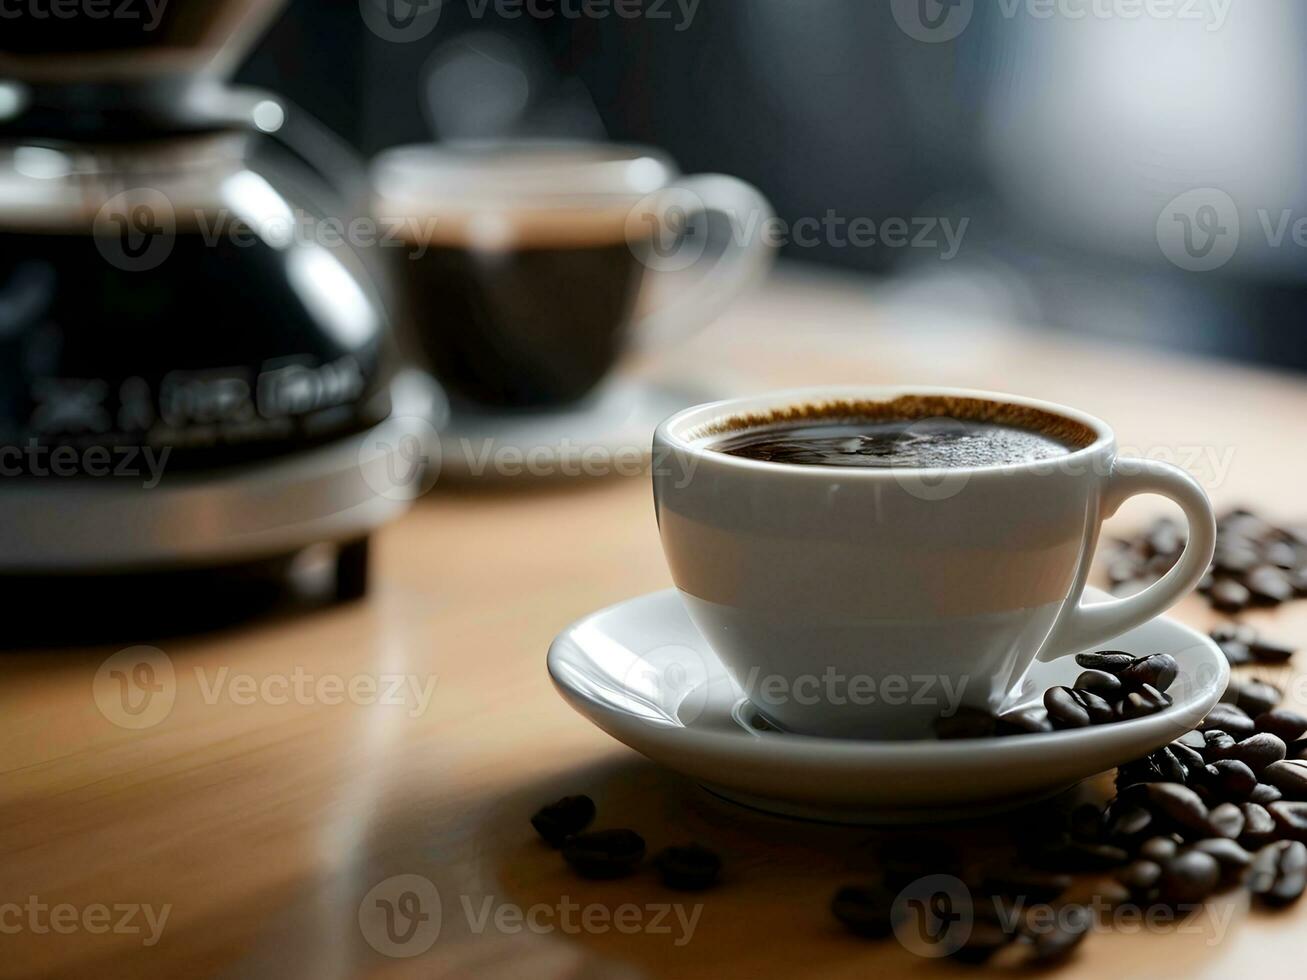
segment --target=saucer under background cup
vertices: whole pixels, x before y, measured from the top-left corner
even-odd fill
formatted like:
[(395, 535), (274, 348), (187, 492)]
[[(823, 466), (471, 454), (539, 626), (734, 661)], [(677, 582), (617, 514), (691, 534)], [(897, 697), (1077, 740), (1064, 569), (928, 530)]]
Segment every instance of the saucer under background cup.
[[(1210, 638), (1167, 617), (1158, 617), (1118, 637), (1109, 646), (1136, 656), (1164, 652), (1175, 656), (1180, 672), (1169, 692), (1176, 702), (1163, 712), (1133, 720), (1052, 733), (954, 741), (880, 741), (826, 738), (783, 733), (758, 724), (755, 711), (690, 620), (675, 589), (632, 599), (578, 620), (557, 636), (548, 653), (548, 671), (558, 691), (577, 711), (607, 733), (656, 762), (695, 779), (709, 791), (737, 803), (790, 816), (848, 823), (897, 823), (947, 820), (1002, 811), (1057, 793), (1083, 780), (1149, 753), (1195, 727), (1224, 693), (1230, 675), (1227, 660)], [(1048, 687), (1072, 684), (1081, 669), (1067, 656), (1051, 663), (1035, 662), (1023, 686), (1035, 704)], [(1090, 603), (1109, 598), (1102, 591), (1086, 589)]]

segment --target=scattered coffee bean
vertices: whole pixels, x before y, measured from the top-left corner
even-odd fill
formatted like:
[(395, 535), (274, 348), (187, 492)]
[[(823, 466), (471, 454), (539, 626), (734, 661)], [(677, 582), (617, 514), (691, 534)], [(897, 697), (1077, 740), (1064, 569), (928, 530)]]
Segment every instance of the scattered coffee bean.
[(1221, 796), (1230, 799), (1242, 800), (1247, 799), (1257, 785), (1257, 777), (1245, 762), (1232, 759), (1221, 759), (1205, 768), (1205, 779), (1209, 786), (1215, 787)]
[(1212, 640), (1218, 643), (1237, 642), (1246, 645), (1253, 643), (1257, 638), (1257, 632), (1251, 625), (1244, 623), (1232, 623), (1223, 624), (1216, 627), (1209, 634)]
[(1072, 696), (1086, 711), (1092, 725), (1111, 723), (1117, 719), (1113, 705), (1103, 698), (1087, 690), (1073, 689)]
[(1181, 852), (1162, 865), (1158, 888), (1161, 899), (1171, 905), (1183, 905), (1201, 902), (1215, 891), (1221, 880), (1221, 867), (1213, 856), (1201, 851), (1189, 849)]
[(840, 889), (832, 899), (831, 910), (835, 918), (854, 934), (866, 938), (885, 938), (892, 932), (892, 913), (896, 896), (894, 892), (877, 886), (847, 886)]
[(1170, 706), (1172, 700), (1165, 694), (1158, 691), (1150, 685), (1145, 684), (1141, 689), (1130, 693), (1117, 706), (1117, 717), (1121, 720), (1129, 720), (1153, 714)]
[(1227, 802), (1220, 804), (1209, 811), (1208, 820), (1213, 836), (1233, 840), (1237, 839), (1242, 833), (1244, 829), (1244, 818), (1242, 810), (1235, 804)]
[(1279, 761), (1266, 766), (1261, 775), (1261, 780), (1275, 787), (1282, 793), (1284, 798), (1290, 801), (1307, 801), (1307, 763), (1296, 761)]
[(1066, 687), (1052, 687), (1045, 692), (1043, 699), (1049, 719), (1056, 729), (1069, 729), (1087, 727), (1091, 724), (1089, 711), (1077, 699), (1071, 689)]
[(564, 859), (571, 868), (584, 878), (597, 879), (608, 879), (622, 877), (633, 873), (643, 859), (645, 852), (645, 842), (640, 835), (630, 829), (614, 829), (584, 833), (568, 838), (561, 847)]
[(1232, 578), (1218, 578), (1210, 589), (1209, 598), (1213, 607), (1223, 612), (1232, 613), (1241, 611), (1249, 604), (1251, 597), (1249, 590)]
[(1256, 731), (1273, 734), (1289, 744), (1307, 734), (1307, 717), (1293, 710), (1282, 708), (1275, 708), (1257, 716), (1254, 721)]
[(1292, 646), (1260, 638), (1248, 645), (1249, 654), (1258, 662), (1272, 664), (1281, 664), (1289, 661), (1295, 651)]
[(1244, 762), (1255, 774), (1259, 774), (1268, 766), (1285, 758), (1287, 749), (1284, 740), (1275, 735), (1263, 732), (1251, 735), (1224, 751), (1223, 758)]
[(1088, 933), (1093, 923), (1092, 913), (1087, 907), (1080, 905), (1067, 905), (1060, 908), (1055, 927), (1038, 931), (1028, 930), (1027, 936), (1031, 944), (1030, 962), (1043, 966), (1060, 961), (1076, 949)]
[(1248, 878), (1248, 887), (1255, 897), (1264, 903), (1276, 907), (1282, 907), (1296, 902), (1307, 887), (1307, 848), (1301, 841), (1280, 841), (1267, 846), (1255, 855)]
[(1121, 846), (1126, 846), (1128, 842), (1139, 839), (1153, 830), (1153, 816), (1146, 808), (1117, 801), (1109, 810), (1104, 834), (1108, 842)]
[(1247, 848), (1256, 849), (1271, 840), (1277, 829), (1277, 824), (1265, 806), (1249, 802), (1243, 804), (1242, 809), (1245, 819), (1244, 830), (1238, 841)]
[(1167, 748), (1183, 767), (1188, 775), (1202, 770), (1205, 764), (1204, 756), (1198, 751), (1180, 742), (1172, 742)]
[(1095, 653), (1083, 653), (1076, 655), (1075, 660), (1078, 665), (1088, 670), (1096, 670), (1112, 674), (1116, 674), (1132, 665), (1137, 658), (1127, 653), (1116, 651), (1102, 651)]
[(1126, 688), (1140, 689), (1148, 686), (1163, 694), (1171, 685), (1178, 674), (1178, 664), (1174, 657), (1169, 654), (1154, 654), (1137, 660), (1117, 675)]
[(1207, 742), (1203, 757), (1213, 760), (1220, 757), (1221, 753), (1236, 743), (1236, 739), (1220, 729), (1213, 728), (1203, 733)]
[(1230, 666), (1244, 666), (1254, 661), (1248, 645), (1235, 641), (1227, 641), (1218, 645)]
[(1140, 857), (1156, 863), (1160, 863), (1168, 860), (1176, 855), (1179, 846), (1175, 838), (1168, 836), (1154, 836), (1145, 841), (1141, 846), (1138, 853)]
[(1181, 832), (1188, 835), (1209, 836), (1208, 809), (1199, 796), (1191, 789), (1175, 783), (1148, 783), (1137, 788), (1152, 809), (1168, 818)]
[(690, 844), (668, 847), (658, 853), (654, 859), (654, 864), (659, 872), (664, 885), (677, 890), (703, 890), (717, 883), (720, 875), (722, 862), (717, 854), (701, 845)]
[(1264, 806), (1283, 799), (1283, 794), (1277, 787), (1264, 783), (1259, 782), (1250, 794), (1247, 801)]
[(1248, 572), (1243, 581), (1253, 601), (1264, 604), (1280, 604), (1294, 597), (1294, 589), (1284, 571), (1272, 565), (1262, 565)]
[(1282, 801), (1268, 805), (1267, 809), (1277, 824), (1277, 833), (1282, 838), (1303, 841), (1307, 841), (1307, 803)]
[(1214, 729), (1224, 732), (1237, 739), (1246, 737), (1254, 733), (1254, 723), (1245, 711), (1232, 704), (1218, 703), (1211, 710), (1199, 727), (1206, 731)]
[(1119, 678), (1114, 674), (1099, 670), (1085, 670), (1077, 678), (1074, 684), (1075, 689), (1088, 691), (1107, 699), (1114, 699), (1120, 696), (1124, 686)]
[[(1162, 869), (1158, 861), (1150, 859), (1137, 859), (1115, 872), (1115, 879), (1129, 890), (1132, 895), (1141, 898), (1150, 897), (1156, 889), (1161, 877)], [(1169, 861), (1174, 854), (1162, 859)]]
[[(1280, 704), (1283, 699), (1283, 692), (1275, 686), (1263, 681), (1251, 680), (1237, 685), (1232, 682), (1231, 687), (1236, 689), (1235, 705), (1251, 718), (1272, 710)], [(1226, 729), (1233, 734), (1238, 734), (1230, 729)]]
[(586, 795), (578, 795), (563, 798), (542, 808), (531, 817), (531, 823), (541, 838), (554, 847), (560, 847), (568, 837), (580, 833), (593, 821), (596, 812), (595, 803)]
[(1196, 842), (1192, 845), (1193, 849), (1207, 854), (1214, 858), (1221, 867), (1223, 886), (1235, 883), (1252, 861), (1252, 856), (1247, 850), (1234, 840), (1225, 838), (1212, 838)]

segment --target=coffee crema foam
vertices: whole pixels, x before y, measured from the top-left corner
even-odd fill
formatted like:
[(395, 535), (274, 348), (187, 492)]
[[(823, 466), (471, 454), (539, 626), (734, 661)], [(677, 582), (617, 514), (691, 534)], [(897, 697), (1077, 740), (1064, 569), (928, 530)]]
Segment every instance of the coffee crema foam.
[(1090, 427), (1065, 417), (1031, 407), (979, 399), (942, 396), (905, 396), (889, 401), (843, 401), (787, 407), (768, 412), (733, 416), (699, 428), (692, 437), (711, 440), (711, 450), (738, 457), (794, 465), (857, 467), (963, 468), (1032, 462), (1060, 457), (1092, 444), (1097, 435)]

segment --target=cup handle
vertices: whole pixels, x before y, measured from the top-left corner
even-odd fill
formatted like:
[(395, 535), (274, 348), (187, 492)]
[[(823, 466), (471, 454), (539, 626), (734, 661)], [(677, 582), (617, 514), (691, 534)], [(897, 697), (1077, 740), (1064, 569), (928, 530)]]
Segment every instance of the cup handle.
[(1216, 523), (1211, 503), (1201, 486), (1184, 470), (1162, 462), (1137, 459), (1116, 460), (1103, 495), (1096, 527), (1113, 514), (1128, 497), (1151, 493), (1166, 496), (1181, 507), (1188, 525), (1188, 541), (1178, 561), (1162, 578), (1134, 596), (1090, 605), (1081, 604), (1082, 579), (1074, 605), (1065, 611), (1042, 650), (1039, 659), (1047, 661), (1074, 654), (1103, 643), (1163, 613), (1197, 585), (1209, 567), (1216, 543)]
[[(776, 213), (759, 189), (737, 178), (720, 174), (706, 174), (681, 179), (651, 198), (656, 214), (645, 208), (632, 219), (654, 224), (654, 236), (644, 263), (652, 271), (666, 273), (683, 271), (696, 265), (703, 255), (685, 255), (684, 233), (689, 227), (689, 215), (719, 213), (729, 220), (731, 237), (712, 266), (700, 275), (697, 281), (670, 303), (649, 313), (637, 325), (633, 342), (641, 349), (660, 348), (694, 333), (719, 317), (736, 299), (764, 278), (774, 259), (775, 249), (767, 242), (765, 233)], [(668, 233), (679, 239), (673, 248), (665, 253), (660, 247)], [(682, 228), (667, 230), (673, 216), (680, 222)], [(697, 228), (697, 233), (706, 238), (706, 223)]]

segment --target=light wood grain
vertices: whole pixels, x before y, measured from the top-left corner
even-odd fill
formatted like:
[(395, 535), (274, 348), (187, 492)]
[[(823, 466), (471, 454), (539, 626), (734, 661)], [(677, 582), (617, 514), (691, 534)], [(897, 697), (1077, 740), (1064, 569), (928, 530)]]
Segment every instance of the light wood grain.
[[(832, 890), (869, 869), (879, 835), (870, 831), (789, 822), (731, 807), (614, 743), (564, 706), (546, 680), (543, 652), (560, 627), (591, 610), (668, 584), (643, 477), (496, 489), (437, 485), (404, 520), (379, 535), (374, 593), (367, 602), (267, 618), (217, 632), (157, 641), (177, 670), (176, 702), (165, 722), (138, 732), (116, 726), (99, 711), (91, 692), (96, 669), (123, 645), (6, 653), (0, 699), (0, 902), (170, 905), (160, 941), (147, 948), (139, 934), (0, 932), (0, 976), (752, 977), (975, 976), (975, 971), (915, 957), (893, 943), (865, 943), (844, 935), (826, 911)], [(1124, 446), (1191, 463), (1220, 506), (1249, 501), (1272, 514), (1306, 516), (1307, 457), (1301, 452), (1307, 385), (1295, 377), (979, 322), (922, 323), (893, 312), (857, 281), (789, 274), (669, 359), (634, 367), (656, 375), (705, 380), (714, 393), (838, 381), (944, 383), (1025, 393), (1076, 405), (1112, 421)], [(1219, 943), (1206, 920), (1192, 933), (1094, 935), (1063, 972), (1067, 977), (1198, 977), (1298, 970), (1307, 906), (1278, 915), (1250, 912), (1238, 897), (1217, 904), (1232, 917)], [(650, 875), (615, 883), (580, 882), (535, 840), (526, 819), (538, 805), (566, 792), (588, 792), (598, 801), (602, 824), (636, 826), (653, 846), (699, 838), (722, 851), (727, 882), (701, 897), (665, 892)], [(563, 898), (611, 912), (625, 903), (703, 903), (689, 943), (666, 934), (477, 931), (463, 908), (557, 906)], [(206, 698), (205, 685), (242, 673), (259, 680), (296, 671), (345, 679), (402, 674), (435, 684), (429, 706), (272, 702)], [(357, 921), (360, 901), (376, 883), (398, 874), (419, 874), (436, 884), (442, 899), (442, 932), (427, 953), (412, 959), (387, 958), (368, 945)], [(1252, 617), (1288, 640), (1307, 641), (1307, 603)], [(1012, 823), (1001, 819), (956, 832), (1004, 846)], [(1199, 626), (1213, 617), (1192, 599), (1177, 614)], [(1113, 522), (1127, 528), (1153, 510), (1143, 501)], [(139, 623), (140, 642), (154, 642), (146, 617)]]

